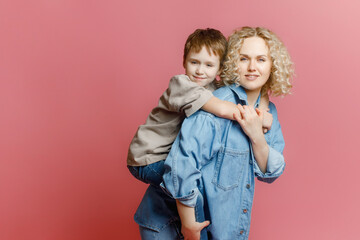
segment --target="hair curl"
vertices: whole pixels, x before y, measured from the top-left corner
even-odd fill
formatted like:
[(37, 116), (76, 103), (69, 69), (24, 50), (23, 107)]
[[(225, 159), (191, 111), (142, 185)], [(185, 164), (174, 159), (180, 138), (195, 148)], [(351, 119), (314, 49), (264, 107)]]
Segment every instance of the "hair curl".
[(262, 88), (261, 92), (262, 96), (267, 94), (275, 96), (285, 95), (289, 94), (292, 87), (291, 81), (293, 77), (294, 73), (293, 63), (285, 46), (273, 32), (267, 29), (259, 27), (254, 28), (248, 27), (244, 27), (235, 31), (233, 34), (229, 36), (228, 43), (228, 48), (224, 63), (223, 64), (223, 70), (221, 76), (223, 82), (227, 85), (234, 83), (239, 84), (239, 69), (238, 65), (239, 61), (240, 50), (244, 41), (244, 39), (252, 37), (258, 37), (263, 38), (269, 48), (269, 50), (272, 62), (271, 73), (268, 80)]

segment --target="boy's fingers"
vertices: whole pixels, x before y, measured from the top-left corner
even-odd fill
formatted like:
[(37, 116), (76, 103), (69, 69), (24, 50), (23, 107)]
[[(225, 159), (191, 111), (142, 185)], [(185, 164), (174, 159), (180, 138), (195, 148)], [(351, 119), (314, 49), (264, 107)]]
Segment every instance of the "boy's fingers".
[(233, 113), (233, 116), (235, 120), (241, 119), (241, 117), (240, 113)]
[(238, 107), (239, 111), (244, 111), (244, 107), (242, 105), (238, 104), (237, 105), (237, 109)]
[(240, 112), (241, 118), (244, 118), (245, 112), (244, 106), (243, 106), (239, 104), (237, 106)]
[(242, 126), (244, 123), (244, 121), (240, 115), (241, 114), (235, 114), (234, 112), (233, 116), (236, 121)]
[(239, 123), (242, 119), (240, 113), (233, 113), (233, 115), (234, 119), (238, 121)]

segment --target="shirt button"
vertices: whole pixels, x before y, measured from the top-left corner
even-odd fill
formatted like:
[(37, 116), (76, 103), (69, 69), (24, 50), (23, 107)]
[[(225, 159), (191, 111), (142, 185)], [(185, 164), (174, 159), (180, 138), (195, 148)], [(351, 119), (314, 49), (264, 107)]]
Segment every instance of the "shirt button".
[(243, 209), (243, 213), (247, 213), (247, 209)]
[(248, 190), (250, 188), (250, 184), (247, 184), (246, 187)]
[(244, 232), (242, 229), (240, 232), (241, 236)]

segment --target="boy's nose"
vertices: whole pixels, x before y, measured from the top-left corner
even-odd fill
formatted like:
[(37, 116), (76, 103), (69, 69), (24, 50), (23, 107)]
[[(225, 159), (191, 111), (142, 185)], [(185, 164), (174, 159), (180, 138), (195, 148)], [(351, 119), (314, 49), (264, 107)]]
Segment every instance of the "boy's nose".
[(203, 67), (202, 66), (198, 66), (196, 69), (196, 74), (203, 74)]

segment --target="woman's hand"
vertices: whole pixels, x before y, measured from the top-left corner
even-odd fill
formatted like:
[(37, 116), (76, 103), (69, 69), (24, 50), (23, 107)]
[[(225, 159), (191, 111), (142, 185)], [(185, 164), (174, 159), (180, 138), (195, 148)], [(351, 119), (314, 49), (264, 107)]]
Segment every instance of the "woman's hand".
[(263, 134), (262, 126), (263, 124), (263, 119), (264, 117), (262, 112), (258, 109), (254, 109), (253, 107), (246, 105), (241, 106), (243, 105), (238, 104), (237, 107), (239, 110), (239, 114), (234, 114), (234, 117), (238, 122), (247, 136), (252, 140), (261, 137)]
[(268, 112), (269, 110), (268, 108), (266, 111), (262, 111), (264, 117), (263, 119), (263, 123), (262, 125), (264, 134), (265, 133), (267, 133), (271, 128), (273, 120), (273, 118), (272, 114)]
[(269, 152), (269, 148), (266, 141), (262, 130), (263, 114), (259, 109), (255, 109), (252, 107), (245, 105), (244, 106), (238, 105), (239, 114), (234, 114), (234, 117), (239, 123), (246, 135), (249, 137), (252, 144), (252, 148), (254, 152), (255, 159), (260, 169), (265, 174), (267, 170), (267, 161)]
[(200, 223), (199, 222), (195, 222), (190, 225), (191, 226), (186, 226), (182, 225), (181, 230), (182, 233), (184, 237), (184, 240), (200, 240), (200, 236), (201, 230), (210, 224), (210, 222), (209, 221), (205, 221)]

